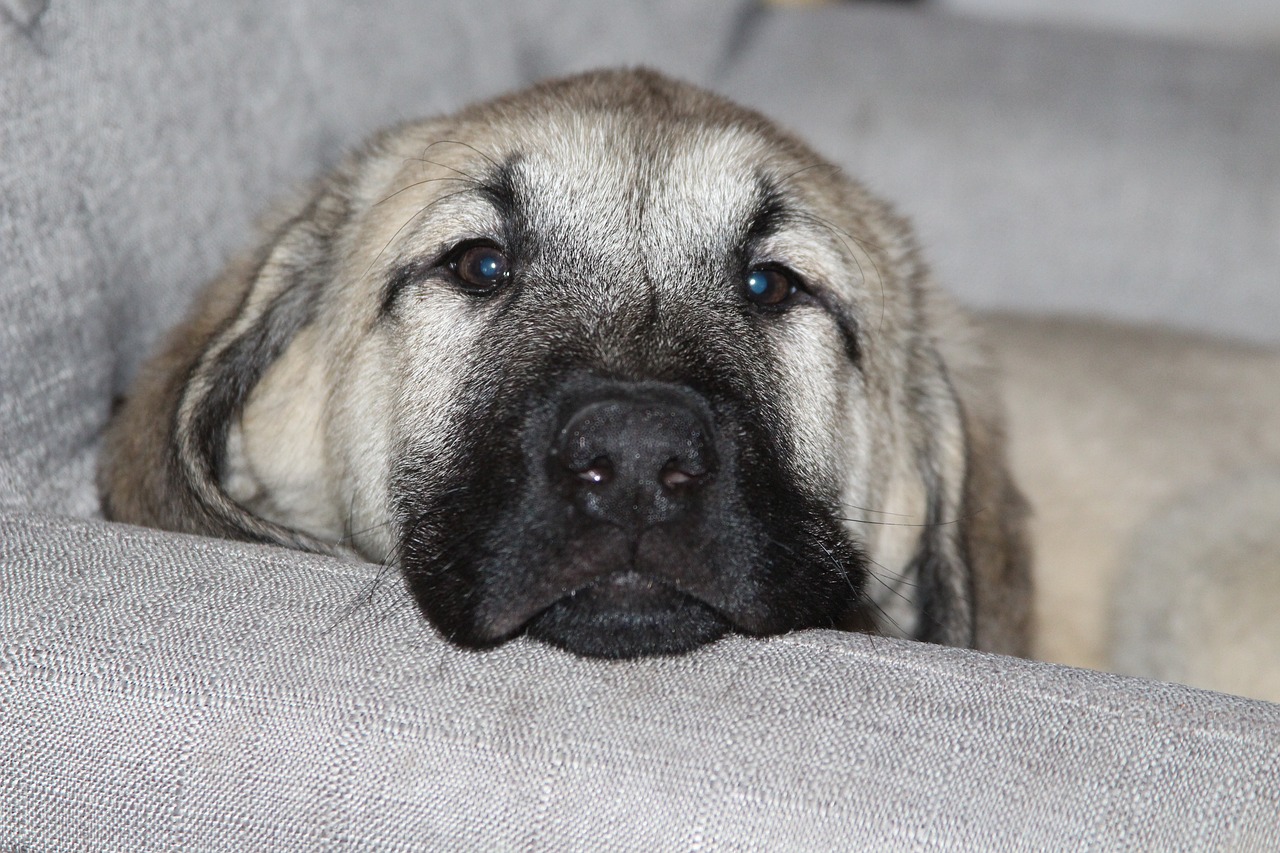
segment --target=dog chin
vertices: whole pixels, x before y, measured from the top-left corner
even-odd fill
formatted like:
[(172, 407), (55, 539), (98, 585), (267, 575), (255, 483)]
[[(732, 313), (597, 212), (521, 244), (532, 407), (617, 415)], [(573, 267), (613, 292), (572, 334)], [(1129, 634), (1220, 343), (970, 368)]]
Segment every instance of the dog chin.
[(732, 630), (732, 625), (712, 607), (694, 597), (630, 571), (605, 578), (565, 596), (539, 613), (527, 624), (526, 633), (531, 637), (582, 656), (616, 659), (684, 653), (715, 640)]

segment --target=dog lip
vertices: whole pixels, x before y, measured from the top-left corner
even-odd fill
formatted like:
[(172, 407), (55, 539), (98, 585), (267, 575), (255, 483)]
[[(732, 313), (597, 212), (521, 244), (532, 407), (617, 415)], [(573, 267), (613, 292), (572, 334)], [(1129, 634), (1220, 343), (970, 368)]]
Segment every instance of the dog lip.
[(546, 590), (544, 594), (527, 598), (523, 606), (501, 607), (491, 605), (478, 615), (476, 634), (485, 642), (498, 643), (515, 636), (545, 611), (560, 603), (580, 597), (591, 597), (593, 605), (613, 610), (639, 612), (670, 601), (675, 596), (698, 601), (729, 623), (749, 632), (753, 631), (754, 614), (732, 613), (701, 595), (684, 589), (662, 578), (628, 567), (589, 579), (569, 589)]
[(583, 592), (588, 592), (601, 601), (615, 606), (619, 609), (633, 610), (647, 599), (653, 599), (660, 590), (675, 592), (680, 591), (652, 576), (642, 574), (632, 569), (626, 569), (605, 576), (571, 593), (571, 597)]
[(629, 567), (599, 576), (589, 578), (571, 587), (547, 588), (538, 595), (527, 596), (522, 606), (488, 606), (477, 621), (479, 633), (487, 639), (497, 642), (515, 635), (526, 625), (547, 609), (562, 601), (575, 598), (589, 591), (620, 607), (635, 608), (635, 596), (647, 596), (652, 598), (659, 587), (675, 592), (673, 588), (655, 578), (647, 578)]

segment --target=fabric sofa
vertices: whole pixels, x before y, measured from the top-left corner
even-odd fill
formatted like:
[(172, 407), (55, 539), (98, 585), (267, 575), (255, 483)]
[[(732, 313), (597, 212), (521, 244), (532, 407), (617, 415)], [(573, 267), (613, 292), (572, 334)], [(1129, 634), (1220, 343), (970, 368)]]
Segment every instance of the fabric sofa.
[(423, 623), (396, 578), (369, 565), (102, 522), (92, 482), (97, 443), (111, 408), (145, 353), (272, 201), (380, 124), (440, 110), (547, 75), (600, 65), (646, 63), (719, 89), (790, 124), (915, 216), (944, 282), (980, 307), (1087, 312), (1275, 341), (1279, 312), (1280, 56), (980, 24), (867, 6), (771, 12), (752, 3), (410, 2), (171, 3), (4, 0), (0, 4), (0, 847), (7, 849), (607, 849), (1268, 848), (1280, 843), (1280, 706), (1159, 682), (879, 638), (812, 631), (766, 640), (730, 639), (686, 657), (620, 663), (583, 660), (522, 640), (485, 654), (452, 649)]

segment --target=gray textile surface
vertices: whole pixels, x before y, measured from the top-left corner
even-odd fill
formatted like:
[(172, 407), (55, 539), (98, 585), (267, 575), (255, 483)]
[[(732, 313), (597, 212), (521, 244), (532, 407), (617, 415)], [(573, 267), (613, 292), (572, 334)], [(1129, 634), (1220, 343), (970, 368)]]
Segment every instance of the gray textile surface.
[(0, 0), (0, 845), (86, 849), (392, 846), (398, 840), (481, 846), (653, 846), (1115, 846), (1195, 847), (1277, 842), (1280, 741), (1276, 707), (1172, 687), (901, 643), (811, 632), (770, 642), (731, 641), (683, 660), (589, 664), (529, 643), (478, 656), (452, 651), (422, 625), (392, 580), (354, 612), (375, 568), (59, 517), (96, 513), (90, 471), (112, 396), (123, 389), (145, 351), (231, 251), (245, 244), (264, 206), (376, 126), (513, 87), (538, 76), (603, 64), (645, 62), (722, 89), (785, 119), (916, 215), (952, 289), (988, 305), (1074, 307), (1275, 338), (1280, 109), (1275, 55), (1067, 37), (852, 8), (801, 14), (751, 12), (751, 3), (416, 2), (173, 3)]
[(117, 525), (16, 515), (0, 519), (0, 709), (0, 844), (72, 849), (309, 849), (333, 847), (514, 849), (974, 849), (1013, 848), (1244, 849), (1280, 839), (1280, 706), (1187, 689), (961, 651), (827, 632), (806, 632), (770, 641), (732, 640), (683, 658), (623, 663), (584, 661), (524, 641), (487, 653), (458, 652), (423, 627), (399, 582), (385, 578), (367, 601), (377, 568), (259, 547), (171, 536)]

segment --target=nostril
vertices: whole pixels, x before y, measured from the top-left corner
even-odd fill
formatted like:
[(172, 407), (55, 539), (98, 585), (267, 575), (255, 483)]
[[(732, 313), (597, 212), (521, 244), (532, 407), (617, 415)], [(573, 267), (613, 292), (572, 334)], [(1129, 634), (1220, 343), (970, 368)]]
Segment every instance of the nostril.
[(587, 467), (573, 470), (578, 479), (588, 484), (597, 485), (606, 485), (614, 478), (614, 468), (607, 457), (597, 457), (590, 462)]
[[(659, 479), (663, 487), (670, 491), (675, 491), (681, 489), (700, 485), (708, 473), (699, 466), (684, 464), (674, 458), (664, 465), (659, 474)], [(691, 468), (699, 470), (689, 470)]]

